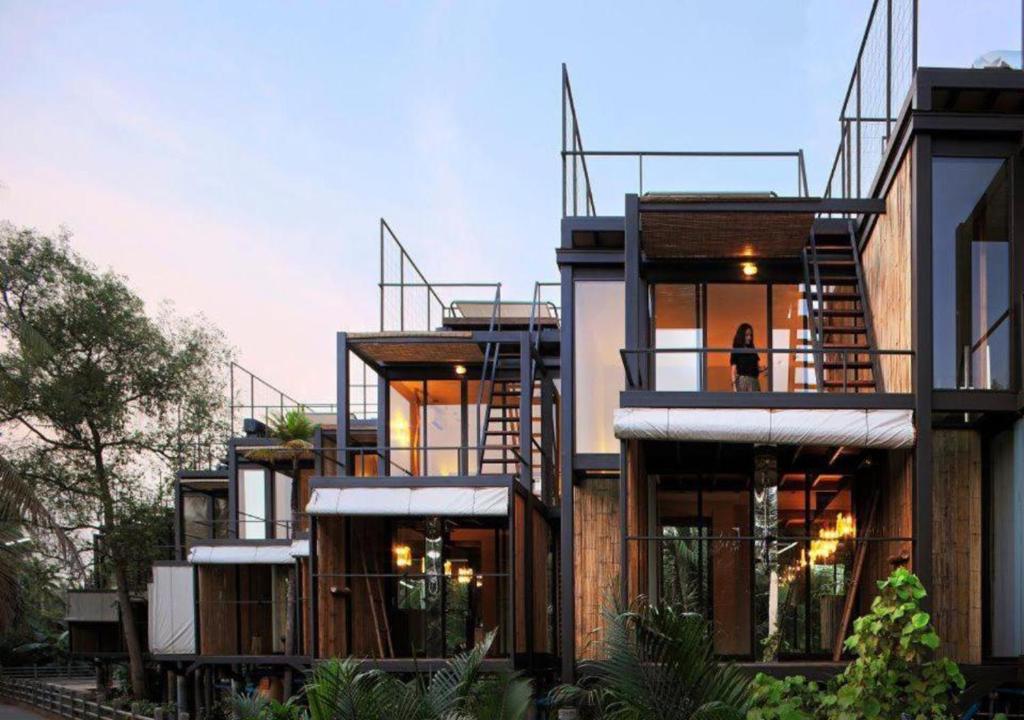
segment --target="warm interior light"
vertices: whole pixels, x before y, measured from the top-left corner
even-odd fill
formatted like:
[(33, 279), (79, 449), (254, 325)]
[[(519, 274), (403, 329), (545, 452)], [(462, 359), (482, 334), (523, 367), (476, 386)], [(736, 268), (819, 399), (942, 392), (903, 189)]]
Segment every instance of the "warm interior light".
[(460, 364), (456, 364), (454, 368), (455, 373), (460, 376), (466, 375), (467, 371), (465, 366)]
[(402, 569), (411, 567), (412, 563), (412, 551), (410, 546), (406, 545), (396, 545), (393, 549), (396, 567)]
[(474, 575), (473, 569), (469, 567), (459, 567), (457, 575), (457, 582), (460, 584), (467, 585), (472, 582)]
[(809, 554), (805, 549), (801, 549), (800, 559), (794, 566), (790, 566), (782, 576), (782, 581), (787, 583), (795, 580), (801, 570), (816, 564), (823, 564), (832, 559), (839, 547), (840, 541), (854, 538), (856, 534), (856, 523), (854, 517), (843, 513), (838, 513), (834, 527), (824, 527), (818, 530), (818, 539), (812, 540)]
[(744, 262), (741, 267), (743, 274), (748, 277), (754, 277), (758, 272), (758, 268), (756, 264), (752, 262)]

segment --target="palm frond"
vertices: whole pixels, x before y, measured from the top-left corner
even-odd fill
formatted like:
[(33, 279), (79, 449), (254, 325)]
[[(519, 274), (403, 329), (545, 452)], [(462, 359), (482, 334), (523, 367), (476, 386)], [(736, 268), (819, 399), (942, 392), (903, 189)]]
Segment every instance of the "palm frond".
[(744, 717), (749, 700), (748, 680), (736, 667), (716, 661), (706, 623), (701, 616), (680, 612), (673, 608), (642, 607), (636, 610), (621, 612), (607, 611), (603, 658), (586, 664), (585, 679), (577, 685), (557, 687), (550, 697), (556, 705), (577, 707), (597, 718), (630, 718), (634, 720), (661, 720), (665, 718), (701, 720), (731, 720)]

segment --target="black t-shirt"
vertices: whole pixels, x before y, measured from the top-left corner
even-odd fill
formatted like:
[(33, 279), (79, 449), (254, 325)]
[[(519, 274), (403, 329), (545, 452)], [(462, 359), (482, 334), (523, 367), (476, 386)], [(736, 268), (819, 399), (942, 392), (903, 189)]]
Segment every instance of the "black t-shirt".
[(736, 371), (737, 375), (751, 377), (757, 377), (759, 374), (759, 358), (756, 352), (752, 350), (745, 350), (741, 348), (737, 348), (730, 354), (730, 364), (736, 366)]

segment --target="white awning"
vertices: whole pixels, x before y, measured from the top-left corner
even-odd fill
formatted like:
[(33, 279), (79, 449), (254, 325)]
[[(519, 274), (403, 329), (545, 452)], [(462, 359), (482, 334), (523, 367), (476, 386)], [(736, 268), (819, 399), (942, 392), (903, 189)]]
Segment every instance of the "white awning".
[(294, 559), (291, 554), (292, 546), (283, 544), (265, 545), (249, 544), (245, 545), (203, 545), (195, 546), (190, 550), (188, 561), (193, 564), (268, 564), (277, 565), (294, 563)]
[(150, 652), (159, 655), (190, 655), (195, 653), (193, 567), (178, 565), (174, 566), (156, 565), (152, 568), (153, 580), (149, 585), (148, 622), (148, 633)]
[(860, 409), (716, 409), (698, 408), (623, 408), (615, 411), (614, 430), (617, 438), (674, 441), (705, 441), (799, 445), (816, 445), (896, 449), (913, 447), (916, 438), (912, 410)]
[(300, 540), (293, 540), (290, 550), (290, 553), (293, 558), (309, 557), (309, 539), (302, 539)]
[(314, 490), (306, 509), (310, 515), (427, 516), (432, 515), (459, 516), (508, 516), (508, 489), (504, 487), (454, 487), (379, 487), (319, 488)]

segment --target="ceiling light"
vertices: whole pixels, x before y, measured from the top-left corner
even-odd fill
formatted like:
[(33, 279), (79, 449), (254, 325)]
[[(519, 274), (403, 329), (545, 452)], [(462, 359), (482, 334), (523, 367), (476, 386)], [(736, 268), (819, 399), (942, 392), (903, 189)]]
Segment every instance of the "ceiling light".
[(758, 274), (758, 268), (756, 264), (752, 262), (744, 262), (741, 267), (743, 274), (747, 277), (752, 277)]
[(458, 364), (454, 368), (455, 373), (460, 376), (467, 374), (467, 369), (464, 365)]

